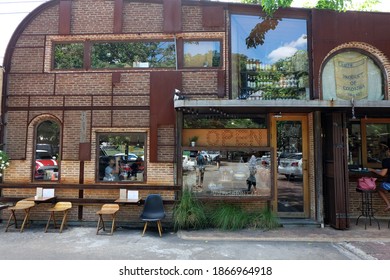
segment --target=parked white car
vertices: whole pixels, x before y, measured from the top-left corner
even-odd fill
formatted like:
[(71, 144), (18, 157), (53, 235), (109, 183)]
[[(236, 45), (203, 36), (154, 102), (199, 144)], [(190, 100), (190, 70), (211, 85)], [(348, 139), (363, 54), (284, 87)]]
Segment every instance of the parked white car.
[(278, 172), (279, 174), (284, 175), (288, 178), (301, 177), (302, 177), (302, 153), (293, 153), (291, 154), (290, 154), (285, 157), (279, 159)]

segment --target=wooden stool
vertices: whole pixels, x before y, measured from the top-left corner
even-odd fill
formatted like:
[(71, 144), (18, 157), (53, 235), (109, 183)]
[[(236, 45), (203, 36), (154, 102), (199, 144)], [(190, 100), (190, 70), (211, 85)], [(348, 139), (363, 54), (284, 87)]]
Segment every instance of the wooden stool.
[(54, 207), (48, 209), (47, 211), (51, 211), (51, 214), (48, 221), (46, 225), (45, 232), (46, 233), (50, 224), (51, 219), (53, 219), (54, 227), (55, 229), (56, 227), (55, 212), (64, 212), (63, 217), (59, 232), (62, 233), (63, 228), (66, 223), (68, 211), (72, 208), (72, 203), (70, 202), (57, 202)]
[(375, 212), (373, 208), (372, 197), (372, 193), (376, 192), (376, 190), (363, 190), (359, 188), (356, 188), (356, 191), (361, 193), (361, 213), (358, 217), (356, 221), (356, 225), (358, 225), (359, 220), (360, 216), (365, 218), (365, 230), (367, 227), (367, 219), (369, 219), (369, 224), (371, 227), (372, 223), (372, 219), (376, 221), (378, 226), (378, 229), (380, 229), (380, 225), (378, 220), (375, 218), (374, 213)]
[[(23, 200), (19, 201), (18, 201), (15, 206), (11, 207), (9, 207), (9, 210), (11, 210), (11, 214), (8, 221), (5, 231), (6, 232), (7, 232), (9, 227), (13, 225), (15, 225), (15, 228), (17, 228), (17, 221), (15, 213), (16, 210), (24, 210), (25, 212), (25, 216), (22, 225), (20, 229), (20, 232), (23, 232), (24, 228), (26, 224), (29, 220), (30, 212), (31, 208), (35, 206), (35, 202), (34, 201), (30, 201)], [(14, 219), (14, 223), (10, 224), (12, 218)]]
[(110, 235), (112, 235), (114, 230), (115, 230), (115, 221), (116, 213), (117, 213), (119, 209), (119, 205), (117, 204), (104, 204), (100, 210), (96, 212), (99, 216), (99, 220), (98, 221), (96, 234), (98, 235), (99, 232), (102, 228), (104, 232), (105, 231), (105, 227), (103, 217), (103, 215), (111, 215), (112, 217), (112, 225)]

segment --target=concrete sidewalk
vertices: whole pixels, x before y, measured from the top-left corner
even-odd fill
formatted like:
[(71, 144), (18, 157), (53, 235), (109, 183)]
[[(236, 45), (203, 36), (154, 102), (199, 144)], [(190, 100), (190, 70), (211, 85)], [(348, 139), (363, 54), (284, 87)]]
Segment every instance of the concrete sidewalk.
[(351, 229), (342, 231), (327, 227), (323, 228), (290, 226), (267, 231), (259, 229), (246, 229), (235, 231), (224, 231), (213, 229), (174, 232), (168, 228), (164, 228), (163, 238), (159, 237), (156, 228), (150, 228), (143, 238), (141, 228), (133, 228), (119, 227), (113, 236), (96, 236), (96, 227), (76, 226), (71, 226), (61, 234), (53, 230), (48, 233), (44, 233), (44, 225), (34, 223), (21, 234), (13, 228), (8, 233), (4, 232), (6, 224), (0, 223), (0, 251), (9, 259), (152, 259), (358, 259), (371, 260), (375, 259), (390, 260), (390, 230), (387, 226), (387, 220), (381, 220), (380, 225), (380, 230), (375, 222), (365, 230), (364, 221), (360, 221), (358, 226), (351, 220)]
[(377, 223), (373, 220), (371, 227), (367, 221), (367, 229), (364, 228), (364, 220), (360, 220), (358, 225), (355, 225), (355, 220), (351, 220), (350, 230), (337, 230), (331, 227), (320, 228), (318, 227), (302, 227), (296, 226), (279, 228), (268, 231), (257, 229), (247, 229), (235, 231), (222, 231), (214, 229), (191, 231), (179, 231), (178, 236), (183, 239), (188, 240), (206, 240), (210, 241), (221, 240), (227, 240), (236, 241), (240, 240), (245, 241), (292, 241), (315, 242), (365, 242), (369, 241), (386, 242), (390, 242), (390, 230), (387, 226), (387, 220), (379, 220), (380, 225), (380, 229), (379, 231)]

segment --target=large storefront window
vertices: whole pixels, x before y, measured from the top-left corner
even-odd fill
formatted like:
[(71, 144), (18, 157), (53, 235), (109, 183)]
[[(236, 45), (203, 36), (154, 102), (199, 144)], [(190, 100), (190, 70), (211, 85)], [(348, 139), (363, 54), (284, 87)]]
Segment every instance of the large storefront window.
[(346, 51), (333, 56), (326, 64), (322, 73), (322, 82), (323, 100), (358, 100), (362, 99), (371, 100), (384, 100), (384, 89), (382, 72), (373, 60), (364, 54), (354, 51)]
[(231, 46), (232, 44), (232, 98), (265, 100), (270, 99), (309, 99), (309, 71), (307, 37), (307, 25), (306, 20), (285, 18), (281, 19), (269, 19), (265, 20), (261, 19), (257, 16), (239, 15), (232, 15), (231, 19), (232, 25)]
[(146, 137), (145, 133), (102, 133), (98, 135), (99, 152), (98, 169), (98, 181), (105, 182), (141, 182), (145, 181), (146, 168), (144, 160), (145, 160), (145, 141)]
[(173, 68), (176, 64), (176, 56), (175, 43), (172, 41), (162, 41), (158, 42), (118, 42), (94, 43), (92, 47), (92, 57), (91, 61), (92, 67), (96, 69), (103, 68)]
[[(272, 195), (272, 169), (273, 149), (269, 147), (267, 132), (267, 119), (265, 115), (252, 116), (252, 118), (238, 117), (233, 119), (221, 116), (217, 118), (216, 114), (201, 118), (190, 115), (184, 116), (184, 128), (182, 132), (182, 139), (183, 147), (182, 154), (183, 186), (195, 192), (200, 196), (216, 197), (220, 196), (227, 197), (255, 197), (269, 199)], [(216, 110), (210, 108), (211, 113)]]
[(273, 157), (270, 149), (253, 149), (249, 150), (244, 148), (230, 149), (222, 148), (218, 150), (203, 150), (199, 151), (195, 148), (192, 150), (183, 150), (183, 187), (191, 190), (202, 196), (254, 196), (267, 198), (271, 198), (271, 191), (272, 179), (271, 172), (272, 164), (271, 160)]
[(35, 181), (59, 181), (59, 163), (60, 159), (59, 155), (60, 139), (60, 127), (57, 123), (53, 121), (48, 120), (41, 122), (37, 127), (36, 132), (36, 136), (35, 163), (34, 174), (33, 176)]
[(381, 168), (381, 163), (385, 156), (386, 148), (390, 146), (390, 121), (386, 120), (365, 119), (360, 122), (361, 123), (355, 122), (350, 123), (348, 131), (349, 131), (349, 151), (348, 160), (350, 169), (354, 169), (364, 167)]

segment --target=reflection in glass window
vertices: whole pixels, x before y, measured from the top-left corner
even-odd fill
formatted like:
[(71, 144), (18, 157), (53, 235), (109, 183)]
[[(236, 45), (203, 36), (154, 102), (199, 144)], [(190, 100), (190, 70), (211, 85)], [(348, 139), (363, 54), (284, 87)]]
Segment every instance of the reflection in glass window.
[(105, 134), (98, 134), (99, 153), (98, 168), (98, 181), (111, 182), (143, 182), (145, 179), (145, 165), (144, 161), (145, 157), (145, 133), (117, 133), (113, 134), (109, 133)]
[(242, 129), (263, 128), (267, 128), (267, 121), (266, 116), (260, 116), (256, 118), (234, 118), (236, 119), (216, 117), (210, 116), (209, 118), (201, 117), (194, 115), (184, 115), (184, 128), (189, 128), (193, 129), (200, 128), (211, 128)]
[(92, 60), (91, 62), (92, 68), (169, 68), (176, 67), (176, 56), (175, 45), (173, 41), (161, 42), (121, 42), (99, 43), (92, 44)]
[(306, 20), (298, 19), (269, 19), (265, 20), (261, 19), (257, 16), (239, 15), (232, 15), (231, 18), (232, 25), (231, 29), (232, 35), (232, 97), (242, 99), (309, 99), (309, 71), (307, 37), (307, 27)]
[(356, 100), (362, 99), (371, 100), (384, 100), (384, 89), (382, 72), (372, 59), (358, 52), (346, 51), (333, 56), (326, 64), (322, 72), (322, 84), (323, 100), (350, 100), (353, 98)]
[(363, 167), (382, 168), (382, 161), (386, 156), (386, 150), (390, 145), (390, 123), (385, 120), (372, 120), (362, 120), (359, 122), (350, 122), (348, 128), (348, 164), (350, 169), (352, 170)]
[(48, 120), (44, 121), (37, 126), (36, 133), (36, 142), (35, 159), (34, 180), (45, 181), (58, 181), (59, 175), (59, 161), (60, 131), (60, 127), (57, 123), (53, 121)]
[(84, 47), (83, 43), (66, 43), (62, 44), (55, 44), (54, 49), (54, 69), (82, 69), (83, 67)]
[(390, 123), (366, 123), (366, 142), (367, 158), (366, 158), (368, 166), (381, 167), (381, 161), (385, 158), (386, 154), (385, 152), (387, 147), (389, 147), (390, 143)]
[(271, 197), (271, 188), (272, 184), (271, 175), (271, 161), (272, 157), (270, 151), (260, 151), (220, 150), (198, 151), (194, 150), (192, 151), (183, 151), (182, 159), (183, 175), (183, 187), (191, 190), (195, 192), (200, 196), (248, 196)]
[(221, 67), (221, 45), (219, 41), (185, 41), (184, 44), (184, 67)]

